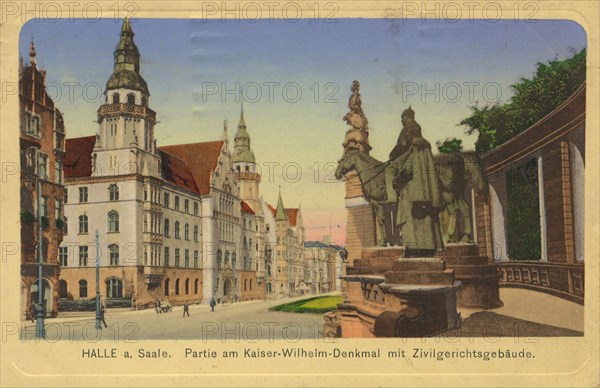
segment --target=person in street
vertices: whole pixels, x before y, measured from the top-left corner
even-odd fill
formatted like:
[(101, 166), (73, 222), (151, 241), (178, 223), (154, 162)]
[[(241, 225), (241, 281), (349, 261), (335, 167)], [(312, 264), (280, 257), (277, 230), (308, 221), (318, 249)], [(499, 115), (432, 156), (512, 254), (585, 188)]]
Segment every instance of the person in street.
[(157, 314), (161, 312), (161, 302), (159, 298), (157, 298), (155, 304), (155, 309)]
[(100, 319), (102, 323), (103, 323), (105, 328), (109, 327), (108, 326), (105, 321), (105, 307), (102, 305), (101, 304), (100, 311)]
[(214, 312), (214, 310), (216, 303), (214, 297), (211, 297), (210, 303), (211, 311)]
[(185, 317), (187, 313), (187, 316), (189, 316), (189, 305), (186, 301), (186, 303), (184, 303), (183, 308), (183, 317)]

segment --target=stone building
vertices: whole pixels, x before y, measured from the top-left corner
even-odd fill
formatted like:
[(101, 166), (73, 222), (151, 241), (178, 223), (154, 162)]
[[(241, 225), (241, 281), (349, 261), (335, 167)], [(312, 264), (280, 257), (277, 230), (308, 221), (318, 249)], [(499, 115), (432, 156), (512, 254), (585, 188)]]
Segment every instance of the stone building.
[[(107, 84), (105, 104), (98, 109), (98, 135), (68, 140), (66, 170), (69, 199), (65, 208), (68, 230), (60, 254), (65, 298), (79, 299), (92, 297), (95, 280), (95, 230), (99, 231), (101, 294), (109, 304), (127, 305), (126, 301), (138, 306), (152, 304), (156, 298), (168, 298), (171, 302), (200, 301), (207, 302), (213, 297), (219, 302), (264, 298), (264, 275), (256, 275), (265, 266), (258, 249), (262, 243), (262, 220), (258, 186), (261, 177), (256, 172), (242, 113), (236, 141), (236, 160), (230, 151), (226, 125), (220, 140), (158, 147), (155, 138), (156, 113), (150, 107), (150, 95), (147, 84), (140, 74), (140, 54), (133, 41), (133, 30), (126, 19), (121, 30), (121, 37), (114, 54), (114, 71)], [(241, 152), (246, 144), (252, 158)]]
[(338, 278), (341, 273), (341, 269), (340, 265), (341, 261), (340, 252), (343, 248), (334, 244), (328, 244), (317, 241), (307, 241), (304, 243), (305, 273), (305, 283), (308, 287), (310, 293), (319, 294), (337, 290)]
[[(43, 230), (42, 237), (43, 287), (44, 308), (47, 316), (56, 316), (58, 307), (59, 284), (58, 279), (60, 269), (57, 262), (59, 245), (63, 238), (63, 188), (63, 167), (65, 152), (65, 129), (62, 115), (46, 92), (46, 69), (39, 70), (36, 61), (36, 49), (31, 41), (29, 65), (24, 66), (20, 57), (19, 74), (20, 128), (19, 135), (21, 172), (20, 176), (21, 226), (21, 318), (30, 318), (30, 302), (38, 303), (38, 260), (37, 249), (40, 239), (38, 232), (38, 208), (40, 204)], [(37, 179), (42, 179), (41, 194), (41, 203), (38, 204)]]
[(280, 190), (278, 197), (277, 208), (269, 207), (274, 217), (276, 241), (274, 253), (275, 269), (272, 279), (272, 291), (276, 298), (300, 295), (309, 290), (304, 282), (304, 245), (305, 235), (301, 210), (300, 208), (284, 208)]

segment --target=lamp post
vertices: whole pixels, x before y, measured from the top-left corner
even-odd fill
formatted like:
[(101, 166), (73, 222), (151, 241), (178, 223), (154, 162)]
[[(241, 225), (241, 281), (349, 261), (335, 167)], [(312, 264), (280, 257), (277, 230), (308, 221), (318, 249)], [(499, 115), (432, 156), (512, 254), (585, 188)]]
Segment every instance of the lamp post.
[(43, 285), (43, 232), (41, 208), (42, 192), (42, 181), (43, 177), (41, 167), (41, 163), (40, 150), (33, 146), (26, 149), (26, 156), (31, 152), (33, 153), (35, 161), (34, 174), (36, 178), (37, 204), (38, 239), (37, 250), (38, 276), (38, 302), (36, 308), (36, 324), (35, 339), (45, 339), (45, 322), (43, 296), (44, 292)]
[(99, 252), (99, 234), (96, 228), (95, 234), (96, 256), (96, 267), (95, 271), (96, 279), (96, 323), (95, 325), (96, 329), (101, 330), (102, 328), (101, 324), (100, 303), (100, 297), (99, 274), (99, 261), (100, 257)]

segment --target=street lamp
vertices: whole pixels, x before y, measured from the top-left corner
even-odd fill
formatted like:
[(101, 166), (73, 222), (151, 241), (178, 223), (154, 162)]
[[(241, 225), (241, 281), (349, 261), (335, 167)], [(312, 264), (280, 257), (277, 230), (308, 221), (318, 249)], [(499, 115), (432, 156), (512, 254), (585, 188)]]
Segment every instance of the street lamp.
[(102, 327), (101, 324), (100, 301), (99, 273), (99, 261), (100, 257), (99, 250), (100, 252), (99, 245), (99, 234), (96, 228), (95, 234), (96, 256), (96, 264), (95, 268), (96, 282), (96, 321), (95, 328), (101, 331)]
[(31, 153), (33, 153), (36, 165), (34, 169), (34, 175), (37, 181), (37, 211), (38, 233), (37, 255), (38, 267), (38, 303), (36, 307), (36, 327), (35, 338), (40, 339), (45, 339), (45, 330), (43, 296), (44, 291), (43, 286), (43, 239), (42, 216), (41, 212), (42, 186), (43, 174), (42, 176), (40, 150), (34, 146), (32, 146), (26, 149), (26, 156)]

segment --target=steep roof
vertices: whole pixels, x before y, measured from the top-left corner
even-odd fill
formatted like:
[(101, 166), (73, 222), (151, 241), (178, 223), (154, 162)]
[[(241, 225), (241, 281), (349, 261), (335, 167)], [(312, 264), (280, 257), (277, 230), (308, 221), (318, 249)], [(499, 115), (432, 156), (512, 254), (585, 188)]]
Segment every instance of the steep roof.
[(96, 136), (89, 136), (85, 137), (66, 139), (64, 165), (64, 174), (66, 178), (91, 176), (92, 170), (92, 166), (91, 155), (95, 144)]
[(205, 195), (210, 193), (210, 180), (212, 173), (217, 167), (219, 157), (224, 144), (224, 141), (215, 141), (211, 142), (195, 143), (187, 144), (173, 145), (160, 147), (161, 150), (175, 156), (185, 162), (192, 175), (201, 194)]
[(255, 213), (251, 208), (245, 201), (241, 201), (241, 211), (244, 213), (246, 213), (254, 215)]
[[(291, 226), (295, 227), (297, 224), (297, 220), (300, 209), (296, 208), (285, 208), (284, 211), (286, 219), (287, 219)], [(276, 217), (277, 213), (277, 209), (276, 208), (269, 204), (268, 206), (274, 217)]]
[[(95, 143), (96, 136), (86, 136), (88, 137), (72, 138), (66, 139), (64, 166), (64, 173), (66, 178), (87, 177), (92, 175), (92, 155)], [(199, 189), (192, 173), (184, 161), (177, 157), (159, 148), (162, 164), (162, 176), (168, 182), (183, 189), (197, 193), (201, 193)]]
[(184, 161), (160, 149), (159, 150), (162, 160), (161, 164), (162, 168), (162, 175), (165, 180), (179, 187), (196, 193), (200, 193), (193, 175)]

